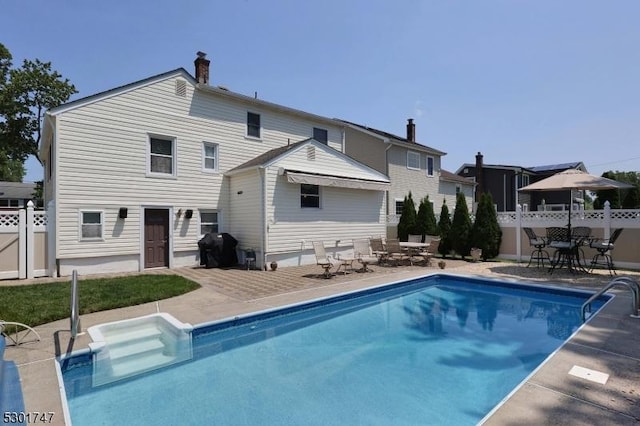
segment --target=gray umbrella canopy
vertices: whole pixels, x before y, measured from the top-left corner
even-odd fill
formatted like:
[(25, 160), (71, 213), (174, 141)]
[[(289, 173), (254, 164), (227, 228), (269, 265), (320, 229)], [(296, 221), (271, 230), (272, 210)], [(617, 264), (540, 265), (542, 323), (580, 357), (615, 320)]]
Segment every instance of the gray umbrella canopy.
[[(569, 191), (569, 198), (571, 203), (571, 190), (589, 190), (594, 191), (612, 189), (617, 189), (632, 188), (632, 185), (603, 177), (592, 175), (577, 169), (568, 169), (534, 183), (518, 189), (523, 192), (530, 191), (558, 191), (565, 190)], [(569, 212), (569, 221), (568, 225), (570, 234), (571, 228), (571, 212)]]
[(598, 176), (592, 175), (577, 169), (569, 169), (555, 174), (549, 177), (519, 189), (519, 191), (547, 191), (570, 190), (589, 190), (594, 191), (610, 189), (618, 189), (631, 188), (634, 186), (629, 184)]

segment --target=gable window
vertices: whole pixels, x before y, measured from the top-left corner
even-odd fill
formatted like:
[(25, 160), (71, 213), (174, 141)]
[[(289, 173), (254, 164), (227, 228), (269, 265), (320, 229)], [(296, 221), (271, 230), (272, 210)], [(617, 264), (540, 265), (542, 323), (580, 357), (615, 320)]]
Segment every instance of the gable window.
[(434, 176), (434, 158), (429, 156), (427, 156), (427, 176)]
[(217, 211), (213, 210), (200, 210), (200, 234), (203, 235), (212, 232), (219, 233), (219, 216)]
[(419, 170), (420, 168), (420, 155), (418, 152), (408, 151), (407, 154), (407, 167), (408, 169)]
[(320, 208), (320, 189), (318, 185), (305, 184), (301, 184), (301, 208)]
[(175, 175), (175, 139), (158, 137), (150, 137), (149, 142), (149, 172), (154, 174)]
[(328, 132), (326, 129), (316, 128), (314, 126), (313, 131), (313, 139), (324, 144), (328, 144)]
[(95, 240), (103, 238), (103, 213), (100, 211), (80, 211), (80, 240)]
[(260, 114), (249, 112), (247, 112), (247, 136), (251, 137), (260, 138), (261, 136), (261, 119)]
[(218, 171), (218, 145), (213, 143), (203, 142), (202, 161), (202, 165), (203, 171)]

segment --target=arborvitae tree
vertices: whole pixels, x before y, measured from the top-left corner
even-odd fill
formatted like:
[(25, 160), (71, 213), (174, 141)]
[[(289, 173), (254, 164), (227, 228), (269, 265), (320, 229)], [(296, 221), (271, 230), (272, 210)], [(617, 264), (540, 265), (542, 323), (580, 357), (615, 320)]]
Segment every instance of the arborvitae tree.
[(450, 238), (451, 220), (448, 207), (446, 204), (446, 200), (444, 200), (443, 203), (438, 224), (438, 233), (441, 238), (439, 246), (438, 251), (444, 258), (448, 255), (452, 249), (451, 239)]
[(409, 192), (408, 196), (405, 196), (402, 212), (398, 225), (398, 237), (400, 241), (408, 241), (408, 234), (412, 234), (415, 232), (416, 224), (416, 213), (415, 204), (412, 198), (411, 192)]
[(483, 260), (495, 257), (499, 254), (502, 233), (497, 220), (497, 215), (493, 203), (492, 197), (490, 193), (485, 193), (481, 195), (476, 214), (474, 223), (472, 227), (470, 240), (472, 246), (482, 249), (482, 256)]
[(627, 193), (622, 203), (622, 208), (627, 209), (635, 209), (640, 208), (640, 191), (637, 187), (633, 187), (627, 191)]
[(462, 192), (457, 194), (456, 203), (450, 234), (451, 241), (453, 250), (464, 259), (470, 252), (470, 234), (472, 225), (466, 201)]
[(418, 210), (416, 226), (418, 233), (422, 235), (424, 240), (424, 235), (435, 235), (437, 231), (437, 225), (432, 203), (429, 201), (429, 197), (428, 195), (422, 199)]

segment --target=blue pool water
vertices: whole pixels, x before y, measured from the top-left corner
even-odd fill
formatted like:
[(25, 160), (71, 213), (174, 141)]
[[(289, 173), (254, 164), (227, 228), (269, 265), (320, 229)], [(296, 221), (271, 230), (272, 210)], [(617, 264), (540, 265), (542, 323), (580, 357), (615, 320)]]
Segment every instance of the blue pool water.
[[(76, 425), (144, 424), (295, 425), (359, 424), (370, 425), (472, 425), (477, 423), (548, 357), (581, 325), (580, 308), (590, 293), (439, 275), (222, 322), (195, 328), (193, 335), (193, 361), (109, 385), (91, 388), (91, 356), (83, 353), (68, 359), (62, 367), (65, 390), (72, 421)], [(604, 296), (594, 307), (594, 312), (607, 300)]]

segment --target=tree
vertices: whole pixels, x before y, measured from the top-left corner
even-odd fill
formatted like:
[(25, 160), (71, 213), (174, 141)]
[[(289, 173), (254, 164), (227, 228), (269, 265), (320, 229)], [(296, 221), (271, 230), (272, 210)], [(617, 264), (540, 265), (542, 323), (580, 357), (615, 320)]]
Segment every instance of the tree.
[(438, 248), (438, 252), (444, 257), (448, 255), (452, 249), (451, 239), (450, 238), (451, 220), (449, 210), (445, 199), (443, 203), (438, 224), (438, 232), (441, 238), (441, 240)]
[(472, 246), (482, 249), (482, 256), (483, 260), (496, 257), (499, 253), (502, 233), (497, 220), (497, 215), (494, 206), (492, 197), (490, 193), (483, 193), (480, 198), (474, 222), (472, 227), (470, 241)]
[[(610, 208), (620, 208), (620, 195), (618, 189), (611, 189), (609, 190), (604, 190), (596, 191), (596, 195), (597, 197), (594, 202), (594, 209), (603, 209), (606, 201), (610, 201)], [(611, 171), (607, 171), (602, 174), (602, 178), (603, 177), (616, 180), (616, 174)]]
[(408, 196), (405, 196), (401, 215), (398, 225), (398, 239), (402, 241), (407, 241), (409, 234), (413, 234), (415, 232), (416, 224), (416, 213), (415, 204), (412, 198), (411, 192), (409, 192)]
[(416, 228), (419, 234), (423, 235), (435, 235), (437, 232), (437, 225), (432, 203), (430, 201), (428, 195), (422, 199), (418, 211), (416, 224)]
[(622, 208), (627, 209), (636, 209), (640, 208), (640, 191), (637, 187), (633, 187), (627, 191), (627, 193), (622, 203)]
[(42, 121), (45, 111), (66, 102), (72, 94), (77, 92), (73, 85), (56, 71), (52, 70), (51, 62), (25, 60), (20, 68), (12, 68), (12, 57), (8, 49), (0, 43), (0, 160), (0, 180), (8, 180), (21, 181), (24, 175), (24, 163), (29, 155), (36, 155), (42, 132)]
[(470, 252), (470, 241), (469, 239), (472, 225), (465, 197), (462, 192), (457, 194), (453, 219), (450, 232), (450, 236), (453, 250), (464, 259)]

